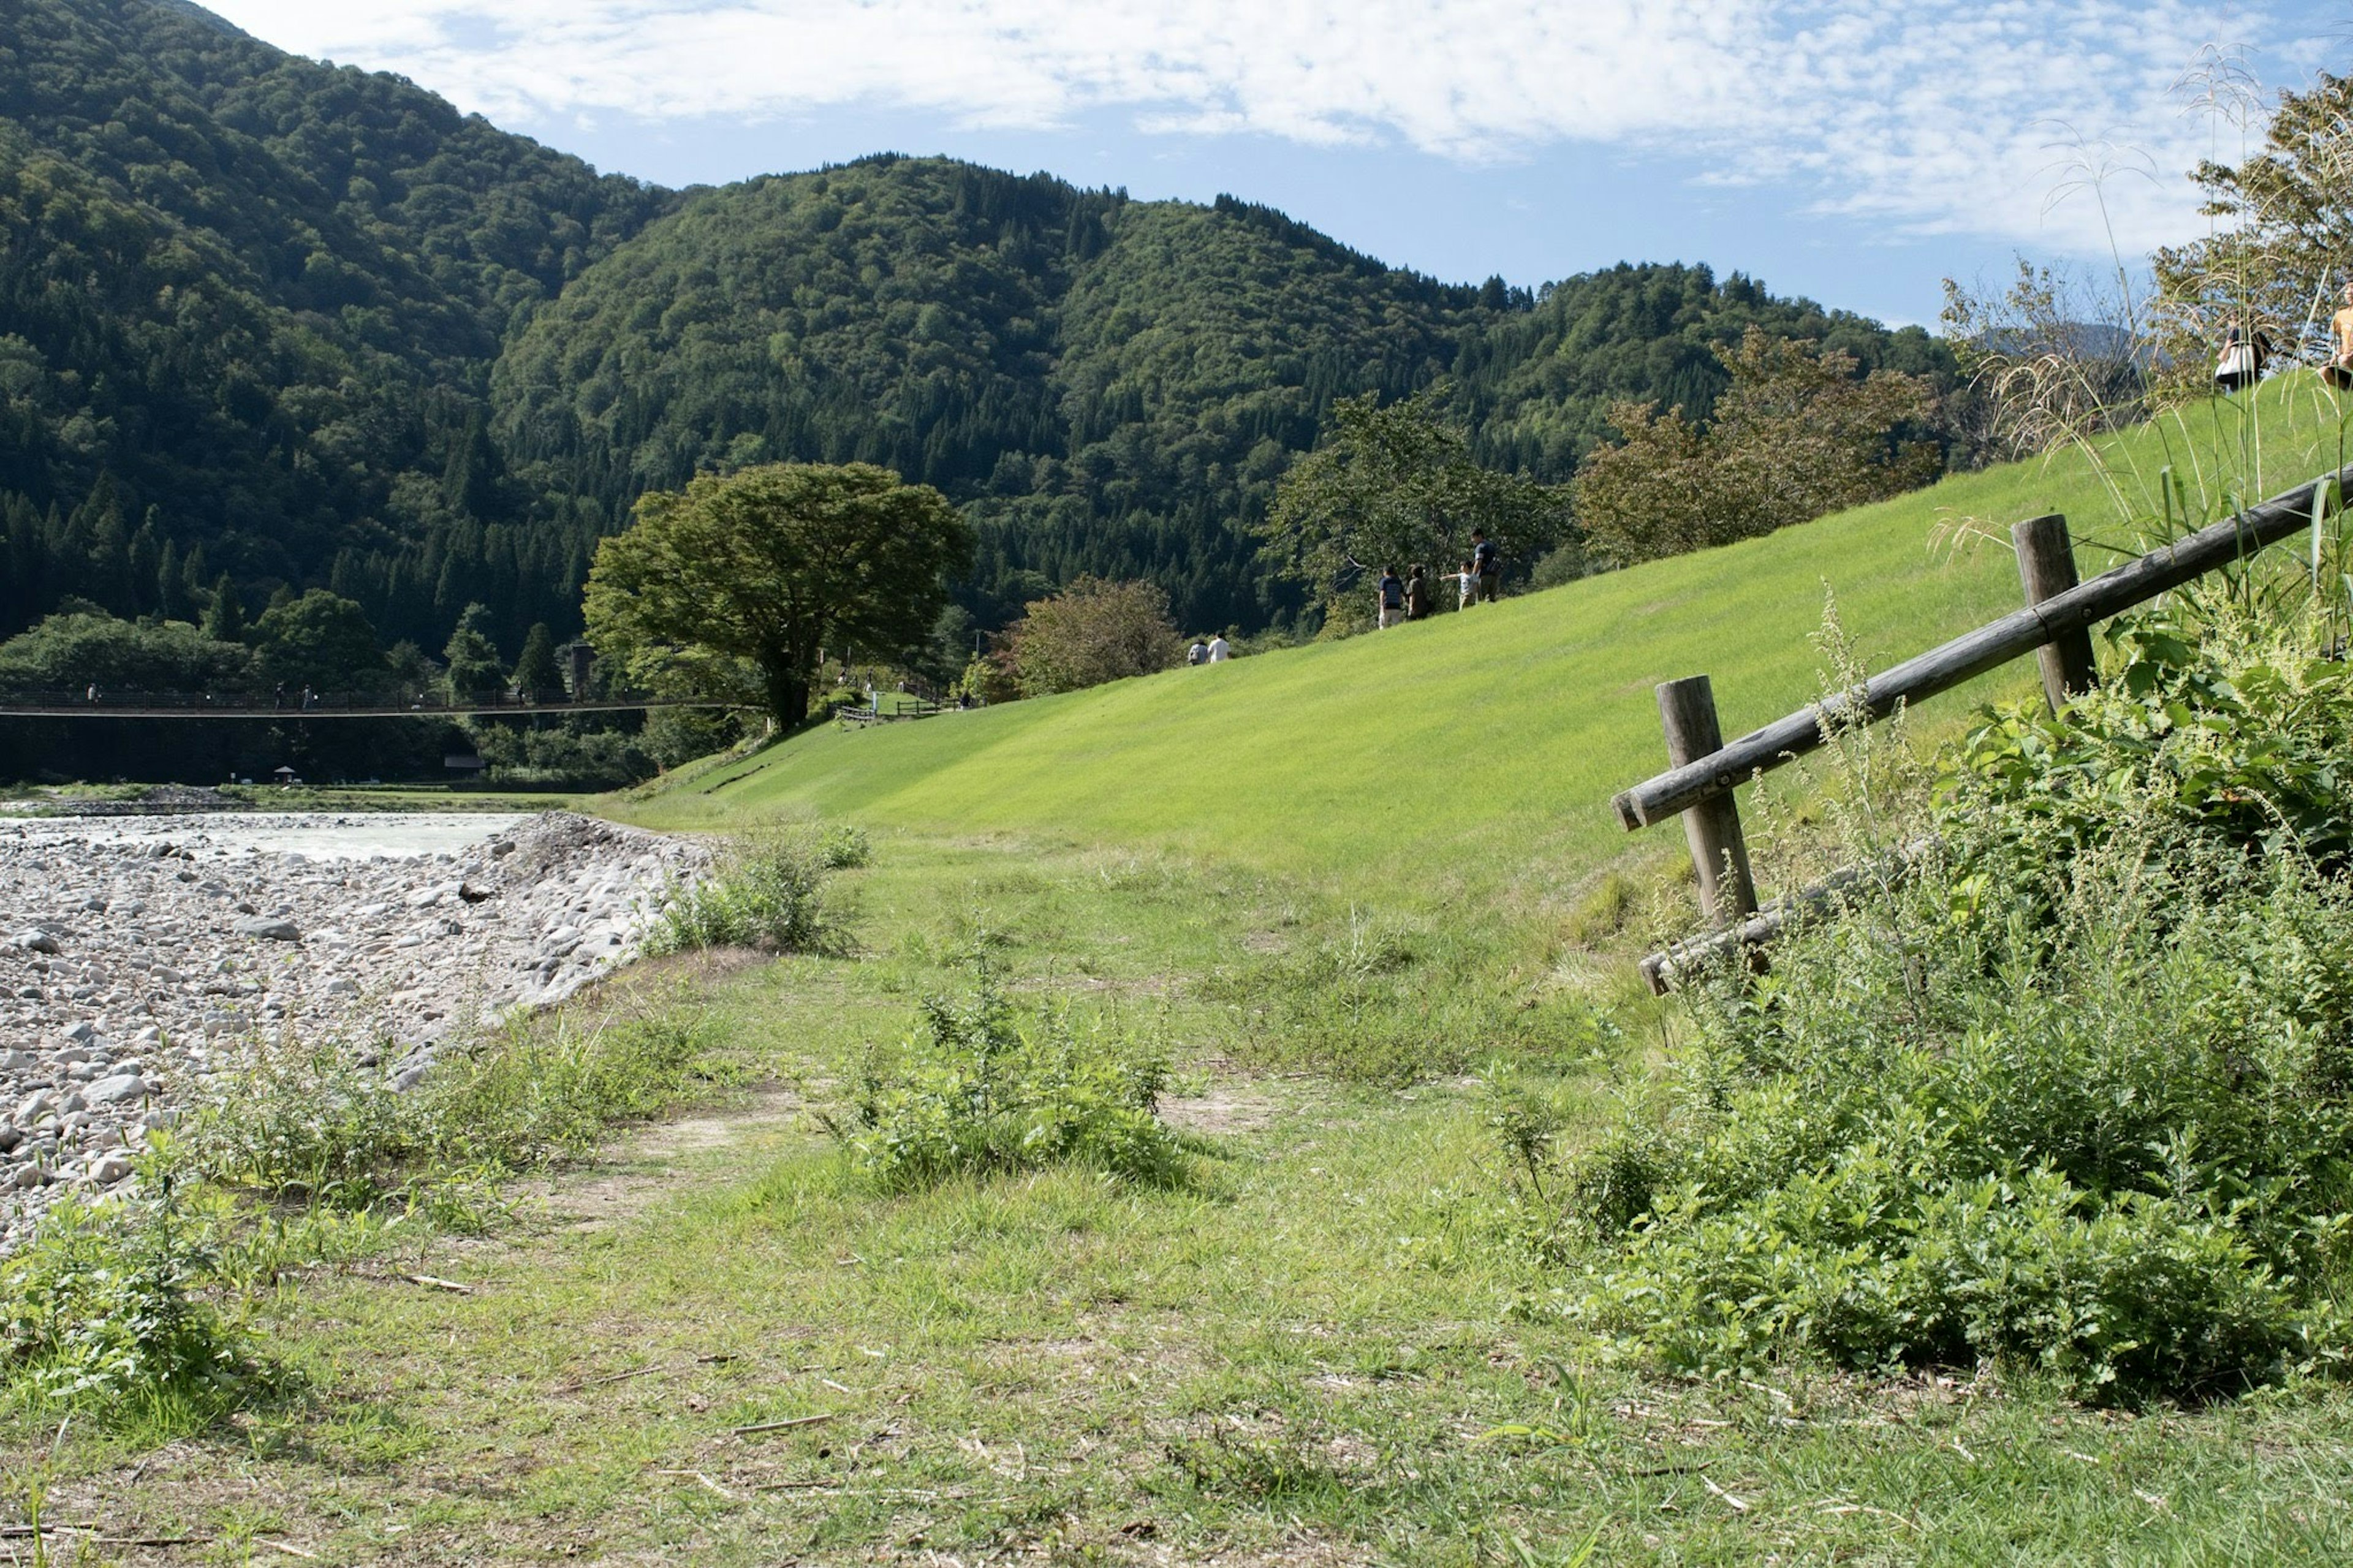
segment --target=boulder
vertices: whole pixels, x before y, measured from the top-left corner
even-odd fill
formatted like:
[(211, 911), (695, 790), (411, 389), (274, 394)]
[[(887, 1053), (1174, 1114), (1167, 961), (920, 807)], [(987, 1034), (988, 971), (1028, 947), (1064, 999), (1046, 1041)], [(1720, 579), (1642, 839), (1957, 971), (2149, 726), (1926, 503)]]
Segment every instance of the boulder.
[(257, 917), (237, 921), (234, 929), (236, 934), (245, 937), (290, 942), (302, 941), (301, 931), (292, 921), (281, 918)]
[(82, 1097), (90, 1105), (111, 1105), (131, 1103), (143, 1097), (150, 1091), (144, 1080), (137, 1073), (121, 1073), (91, 1082), (82, 1092)]

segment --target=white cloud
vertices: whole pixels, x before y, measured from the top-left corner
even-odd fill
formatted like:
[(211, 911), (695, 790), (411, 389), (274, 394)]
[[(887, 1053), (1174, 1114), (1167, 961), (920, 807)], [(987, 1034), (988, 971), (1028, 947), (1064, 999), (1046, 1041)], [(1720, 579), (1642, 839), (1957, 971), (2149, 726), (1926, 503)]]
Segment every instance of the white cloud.
[(2157, 178), (2114, 177), (2102, 191), (2117, 239), (2129, 254), (2179, 235), (2195, 220), (2183, 173), (2204, 149), (2205, 129), (2182, 114), (2174, 84), (2217, 23), (2211, 0), (383, 0), (344, 6), (308, 0), (214, 0), (215, 10), (281, 47), (400, 72), (493, 118), (534, 124), (609, 111), (661, 119), (718, 114), (758, 120), (852, 106), (904, 106), (981, 126), (1051, 128), (1084, 111), (1125, 110), (1142, 130), (1168, 134), (1261, 133), (1314, 142), (1399, 143), (1465, 162), (1496, 161), (1562, 142), (1703, 153), (1726, 182), (1797, 182), (1820, 210), (1881, 220), (1914, 232), (1952, 232), (2076, 251), (2105, 251), (2104, 218), (2088, 196), (2048, 205), (2072, 132), (2137, 146)]

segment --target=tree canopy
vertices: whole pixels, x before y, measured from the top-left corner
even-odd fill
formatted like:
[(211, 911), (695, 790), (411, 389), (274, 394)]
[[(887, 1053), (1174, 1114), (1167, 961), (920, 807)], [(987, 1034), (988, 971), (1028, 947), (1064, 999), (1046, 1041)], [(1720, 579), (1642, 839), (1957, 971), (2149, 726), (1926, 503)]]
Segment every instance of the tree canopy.
[(1267, 542), (1265, 559), (1335, 603), (1367, 572), (1421, 562), (1439, 573), (1470, 559), (1473, 531), (1483, 531), (1504, 561), (1529, 563), (1560, 541), (1569, 529), (1567, 489), (1482, 467), (1473, 458), (1468, 430), (1442, 415), (1442, 389), (1384, 405), (1371, 394), (1337, 402), (1324, 442), (1286, 473), (1261, 531)]
[(2261, 332), (2277, 346), (2325, 355), (2324, 328), (2353, 271), (2353, 173), (2346, 163), (2346, 127), (2353, 116), (2353, 79), (2321, 71), (2307, 89), (2282, 93), (2258, 151), (2238, 164), (2203, 161), (2192, 175), (2215, 222), (2210, 236), (2157, 250), (2150, 259), (2158, 289), (2152, 323), (2157, 353), (2149, 356), (2176, 391), (2211, 392), (2211, 368), (2224, 331), (2234, 322)]
[(1011, 668), (1021, 696), (1036, 698), (1168, 668), (1182, 658), (1184, 644), (1169, 615), (1168, 596), (1155, 584), (1142, 581), (1116, 582), (1083, 575), (1059, 595), (1028, 605), (1026, 616), (1008, 635)]
[(607, 174), (458, 110), (406, 80), (293, 58), (174, 0), (9, 0), (0, 51), (0, 637), (80, 596), (121, 617), (200, 616), (224, 575), (246, 605), (320, 588), (359, 605), (384, 638), (438, 649), (469, 603), (484, 605), (486, 635), (512, 653), (534, 622), (569, 637), (596, 540), (627, 525), (638, 493), (762, 462), (875, 462), (941, 490), (974, 527), (975, 558), (953, 592), (983, 630), (1082, 574), (1158, 583), (1181, 624), (1258, 629), (1316, 614), (1304, 584), (1263, 571), (1257, 526), (1338, 401), (1374, 393), (1388, 403), (1437, 385), (1482, 467), (1556, 484), (1603, 436), (1612, 399), (1654, 400), (1704, 421), (1729, 378), (1715, 353), (1749, 325), (1850, 352), (1861, 364), (1950, 378), (1942, 345), (1698, 267), (1622, 266), (1531, 289), (1447, 283), (1363, 256), (1271, 209), (1243, 201), (1157, 202), (944, 160), (891, 157), (678, 194)]
[(1620, 403), (1611, 413), (1624, 440), (1591, 454), (1574, 486), (1577, 516), (1593, 548), (1613, 563), (1627, 563), (1753, 536), (1926, 484), (1943, 469), (1944, 453), (1928, 436), (1936, 392), (1925, 379), (1887, 369), (1862, 375), (1851, 355), (1772, 337), (1753, 327), (1724, 359), (1732, 384), (1715, 405), (1714, 424), (1703, 430), (1677, 408), (1661, 414), (1654, 404)]
[(681, 678), (706, 689), (750, 687), (780, 727), (803, 721), (820, 652), (901, 657), (923, 645), (946, 601), (946, 577), (969, 566), (971, 529), (938, 491), (872, 465), (772, 464), (723, 477), (700, 475), (681, 491), (654, 491), (638, 500), (632, 527), (601, 543), (590, 574), (585, 610), (589, 637), (600, 652), (648, 685), (674, 685)]

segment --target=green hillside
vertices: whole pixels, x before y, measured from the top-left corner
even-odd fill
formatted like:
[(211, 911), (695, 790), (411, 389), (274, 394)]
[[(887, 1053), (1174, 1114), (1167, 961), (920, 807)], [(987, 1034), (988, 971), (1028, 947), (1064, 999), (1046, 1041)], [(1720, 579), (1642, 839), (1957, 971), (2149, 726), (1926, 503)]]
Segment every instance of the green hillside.
[(440, 647), (467, 603), (484, 602), (506, 658), (535, 620), (574, 632), (588, 554), (646, 489), (675, 486), (702, 468), (769, 458), (878, 460), (945, 490), (978, 525), (982, 549), (962, 599), (988, 626), (1080, 572), (1154, 578), (1188, 625), (1261, 626), (1297, 609), (1300, 596), (1260, 570), (1249, 525), (1337, 396), (1411, 391), (1447, 377), (1486, 461), (1562, 478), (1599, 436), (1610, 397), (1660, 398), (1703, 416), (1727, 381), (1712, 351), (1750, 324), (1842, 347), (1861, 362), (1950, 377), (1942, 344), (1694, 266), (1623, 266), (1538, 289), (1447, 283), (1388, 266), (1249, 202), (1157, 203), (937, 159), (878, 156), (843, 167), (676, 193), (606, 173), (459, 110), (405, 79), (291, 57), (190, 5), (151, 0), (0, 0), (0, 639), (76, 596), (121, 616), (197, 615), (224, 572), (254, 614), (280, 588), (328, 588), (362, 605), (381, 637)]
[(1147, 202), (941, 159), (883, 157), (701, 193), (589, 269), (512, 338), (493, 376), (497, 440), (531, 488), (615, 528), (644, 489), (677, 487), (704, 467), (788, 458), (875, 461), (944, 489), (978, 526), (979, 556), (960, 596), (984, 625), (1004, 625), (1046, 588), (1083, 573), (1157, 581), (1185, 626), (1258, 628), (1297, 613), (1302, 592), (1265, 572), (1253, 530), (1293, 456), (1312, 447), (1335, 399), (1368, 391), (1396, 396), (1440, 382), (1486, 463), (1562, 479), (1604, 432), (1612, 398), (1659, 399), (1704, 417), (1729, 378), (1714, 353), (1753, 324), (1948, 383), (1953, 361), (1943, 344), (1694, 267), (1625, 266), (1525, 290), (1451, 285), (1378, 263), (1271, 210), (1242, 202)]
[[(2097, 468), (2079, 454), (1948, 479), (1930, 489), (1716, 551), (1672, 559), (1382, 633), (874, 731), (807, 733), (726, 772), (697, 779), (638, 807), (649, 820), (685, 826), (807, 812), (934, 834), (1013, 833), (1057, 841), (1161, 845), (1284, 873), (1330, 874), (1354, 883), (1479, 889), (1533, 877), (1545, 885), (1582, 876), (1625, 847), (1609, 796), (1664, 764), (1651, 687), (1672, 677), (1710, 673), (1728, 736), (1793, 710), (1815, 692), (1822, 662), (1814, 646), (1827, 585), (1866, 661), (1883, 668), (2017, 605), (2014, 558), (2000, 544), (1950, 547), (1953, 533), (1972, 520), (2006, 536), (2010, 522), (2046, 510), (2071, 516), (2086, 574), (2113, 559), (2102, 543), (2132, 538)], [(2262, 491), (2276, 490), (2337, 460), (2337, 426), (2307, 376), (2270, 383), (2264, 396)], [(2195, 433), (2209, 448), (2230, 409), (2200, 410), (2111, 443), (2103, 466), (2134, 491)], [(2023, 663), (1942, 699), (1924, 718), (1950, 723), (1996, 689), (2030, 689), (2032, 666)], [(2208, 458), (2206, 484), (2224, 482)]]

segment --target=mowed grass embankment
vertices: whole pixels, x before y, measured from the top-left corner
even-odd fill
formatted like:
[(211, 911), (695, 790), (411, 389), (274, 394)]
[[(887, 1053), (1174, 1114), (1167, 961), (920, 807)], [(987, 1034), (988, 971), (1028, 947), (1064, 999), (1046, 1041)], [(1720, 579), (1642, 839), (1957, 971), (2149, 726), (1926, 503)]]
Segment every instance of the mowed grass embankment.
[[(1488, 887), (1536, 873), (1547, 885), (1574, 880), (1627, 847), (1608, 800), (1665, 764), (1652, 688), (1667, 679), (1710, 674), (1727, 737), (1792, 711), (1819, 691), (1826, 662), (1817, 644), (1828, 590), (1859, 656), (1881, 668), (2016, 607), (2021, 600), (2008, 525), (2047, 510), (2071, 517), (2086, 575), (2112, 564), (2135, 541), (2110, 487), (2114, 475), (2139, 503), (2171, 455), (2235, 428), (2236, 409), (2203, 409), (2108, 442), (2098, 465), (2081, 451), (1949, 479), (1928, 489), (1728, 547), (1667, 560), (1379, 633), (870, 731), (815, 731), (681, 787), (616, 806), (618, 814), (657, 827), (723, 829), (769, 817), (812, 815), (918, 832), (1014, 833), (1050, 842), (1158, 846), (1289, 875), (1329, 876), (1370, 887)], [(2303, 376), (2266, 387), (2259, 494), (2282, 489), (2337, 462), (2337, 420)], [(2031, 690), (2033, 667), (2024, 661), (1941, 700), (1923, 716), (1932, 730), (1948, 729), (1992, 694)], [(2227, 479), (2186, 459), (2177, 466), (2195, 510), (2211, 511)]]

